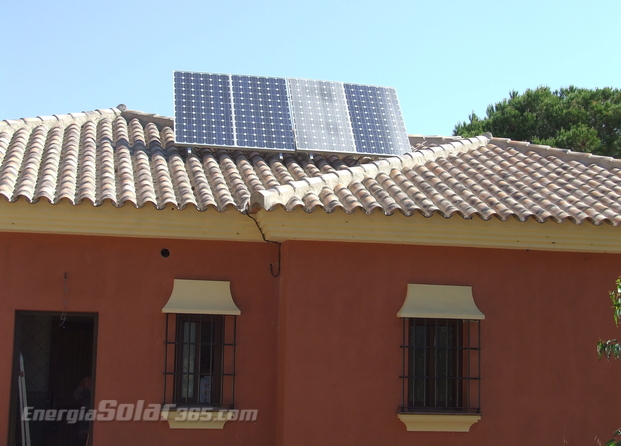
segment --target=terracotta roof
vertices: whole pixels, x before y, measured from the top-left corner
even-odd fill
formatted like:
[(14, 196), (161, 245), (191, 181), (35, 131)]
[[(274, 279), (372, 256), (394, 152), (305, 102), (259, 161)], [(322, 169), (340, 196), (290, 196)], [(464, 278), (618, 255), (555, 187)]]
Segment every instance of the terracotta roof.
[(127, 110), (121, 108), (0, 122), (0, 194), (13, 203), (22, 196), (31, 203), (43, 199), (55, 204), (65, 199), (76, 205), (86, 200), (97, 207), (107, 200), (117, 206), (130, 205), (142, 207), (150, 203), (160, 209), (167, 207), (246, 211), (258, 208), (270, 210), (280, 206), (289, 211), (299, 207), (307, 211), (382, 212), (389, 215), (399, 211), (407, 216), (418, 213), (428, 217), (437, 212), (447, 218), (452, 216), (508, 219), (509, 218), (581, 222), (588, 221), (597, 225), (605, 222), (616, 226), (621, 223), (621, 160), (495, 138), (488, 134), (474, 138), (410, 136), (413, 151), (400, 157), (378, 159), (331, 155), (284, 154), (183, 148), (175, 146), (171, 118)]

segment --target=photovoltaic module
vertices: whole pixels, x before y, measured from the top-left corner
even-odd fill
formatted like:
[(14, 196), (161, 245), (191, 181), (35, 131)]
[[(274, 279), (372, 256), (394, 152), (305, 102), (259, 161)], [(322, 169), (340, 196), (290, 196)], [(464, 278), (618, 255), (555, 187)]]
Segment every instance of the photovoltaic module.
[(399, 155), (411, 150), (395, 89), (388, 87), (380, 87), (315, 80), (185, 72), (175, 71), (174, 79), (175, 141), (181, 145), (236, 149), (345, 153), (375, 155)]
[(347, 101), (342, 83), (311, 80), (289, 79), (289, 92), (296, 138), (296, 146), (298, 150), (312, 151), (356, 152), (354, 136), (347, 106)]

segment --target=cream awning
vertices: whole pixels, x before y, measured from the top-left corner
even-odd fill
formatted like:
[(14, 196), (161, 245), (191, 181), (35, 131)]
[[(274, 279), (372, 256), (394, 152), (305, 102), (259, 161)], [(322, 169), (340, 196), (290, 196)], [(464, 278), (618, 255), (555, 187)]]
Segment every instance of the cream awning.
[(226, 281), (189, 280), (175, 279), (172, 293), (167, 303), (162, 310), (163, 313), (215, 314), (228, 315), (240, 315), (241, 311), (234, 303), (230, 290), (230, 282)]
[(404, 304), (397, 314), (398, 317), (402, 317), (464, 319), (472, 319), (481, 320), (485, 318), (484, 314), (478, 309), (474, 301), (471, 287), (463, 286), (425, 285), (419, 284), (408, 284), (407, 293)]

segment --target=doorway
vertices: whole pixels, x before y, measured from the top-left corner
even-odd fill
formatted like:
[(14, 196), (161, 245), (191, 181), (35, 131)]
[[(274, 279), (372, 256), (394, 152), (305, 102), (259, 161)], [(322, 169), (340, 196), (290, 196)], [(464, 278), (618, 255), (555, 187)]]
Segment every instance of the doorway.
[[(92, 422), (76, 420), (74, 415), (92, 408), (96, 351), (97, 315), (80, 313), (23, 312), (16, 313), (9, 437), (9, 446), (82, 446), (90, 444)], [(29, 415), (23, 418), (25, 408)]]

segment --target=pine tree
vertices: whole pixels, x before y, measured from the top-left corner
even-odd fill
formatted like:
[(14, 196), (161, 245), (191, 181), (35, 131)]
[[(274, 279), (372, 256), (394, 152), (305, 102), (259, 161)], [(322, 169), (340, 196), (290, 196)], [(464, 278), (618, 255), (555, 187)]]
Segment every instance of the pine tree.
[(515, 91), (510, 92), (509, 98), (488, 107), (486, 119), (481, 119), (473, 112), (469, 117), (469, 123), (463, 122), (456, 125), (452, 134), (467, 137), (490, 132), (495, 136), (584, 152), (621, 158), (621, 90), (609, 88), (591, 90), (572, 87), (551, 91), (549, 87), (540, 87), (534, 90), (527, 90), (522, 95)]

